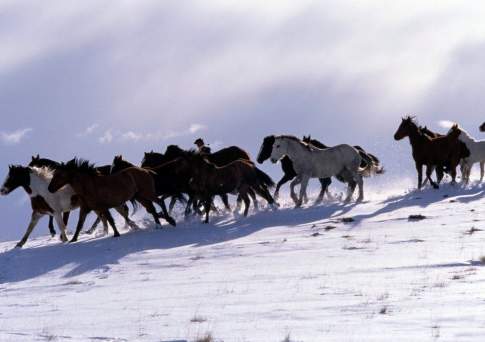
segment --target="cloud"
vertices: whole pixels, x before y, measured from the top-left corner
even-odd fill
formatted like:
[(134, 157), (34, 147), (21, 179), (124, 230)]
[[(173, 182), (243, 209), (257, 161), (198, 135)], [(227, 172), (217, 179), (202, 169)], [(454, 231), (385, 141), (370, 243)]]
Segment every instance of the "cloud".
[(207, 128), (205, 125), (197, 124), (191, 124), (189, 128), (189, 132), (193, 134), (199, 131), (203, 130)]
[(98, 124), (93, 124), (89, 126), (84, 130), (84, 131), (77, 134), (78, 137), (82, 137), (91, 135), (99, 126)]
[(113, 135), (111, 131), (112, 130), (106, 130), (102, 136), (98, 139), (100, 143), (104, 144), (107, 143), (111, 143), (113, 139)]
[(448, 120), (440, 120), (439, 122), (438, 120), (438, 125), (443, 128), (447, 128), (447, 129), (452, 127), (452, 126), (456, 123)]
[(26, 136), (28, 133), (32, 131), (32, 128), (26, 128), (22, 129), (19, 129), (12, 132), (0, 132), (0, 138), (4, 144), (12, 145), (20, 143)]
[(178, 131), (160, 132), (162, 131), (154, 132), (150, 132), (144, 133), (138, 132), (131, 130), (124, 132), (117, 130), (110, 129), (105, 131), (105, 133), (98, 139), (100, 143), (123, 142), (140, 142), (138, 141), (150, 142), (166, 140), (179, 137), (192, 135), (203, 130), (207, 129), (207, 126), (202, 124), (191, 124), (189, 128), (182, 130)]

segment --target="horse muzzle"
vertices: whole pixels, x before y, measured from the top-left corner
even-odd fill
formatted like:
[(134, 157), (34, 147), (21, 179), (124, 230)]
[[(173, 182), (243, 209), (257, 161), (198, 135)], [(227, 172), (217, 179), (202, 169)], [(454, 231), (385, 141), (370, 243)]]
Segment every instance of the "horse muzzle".
[(9, 190), (7, 188), (3, 187), (0, 189), (0, 195), (3, 196), (7, 195), (9, 192)]

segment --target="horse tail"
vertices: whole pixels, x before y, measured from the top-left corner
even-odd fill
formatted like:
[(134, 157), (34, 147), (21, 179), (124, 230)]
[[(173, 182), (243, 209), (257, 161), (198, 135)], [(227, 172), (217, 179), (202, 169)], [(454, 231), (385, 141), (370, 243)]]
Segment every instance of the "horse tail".
[(256, 167), (255, 166), (256, 174), (257, 178), (259, 182), (268, 187), (274, 187), (275, 184), (271, 177)]
[(379, 159), (375, 156), (371, 154), (366, 152), (363, 149), (358, 151), (361, 158), (361, 162), (359, 172), (365, 177), (370, 177), (374, 175), (377, 175), (382, 174), (385, 172), (384, 168), (381, 164)]

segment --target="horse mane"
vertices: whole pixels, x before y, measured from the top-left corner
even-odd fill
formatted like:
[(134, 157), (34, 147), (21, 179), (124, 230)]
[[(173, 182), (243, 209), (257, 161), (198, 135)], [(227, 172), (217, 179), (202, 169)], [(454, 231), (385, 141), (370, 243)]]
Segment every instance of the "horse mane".
[(304, 142), (300, 139), (297, 137), (293, 135), (282, 135), (274, 137), (277, 138), (282, 138), (291, 140), (297, 142), (302, 146), (309, 150), (312, 150), (312, 146)]
[(41, 167), (37, 167), (33, 166), (35, 167), (30, 167), (31, 172), (35, 174), (37, 176), (47, 181), (49, 181), (53, 178), (54, 170), (46, 166)]
[(72, 171), (81, 173), (86, 174), (94, 175), (98, 174), (98, 172), (96, 168), (94, 163), (91, 163), (87, 160), (80, 158), (77, 158), (77, 157), (65, 163), (61, 163), (60, 169), (67, 171)]

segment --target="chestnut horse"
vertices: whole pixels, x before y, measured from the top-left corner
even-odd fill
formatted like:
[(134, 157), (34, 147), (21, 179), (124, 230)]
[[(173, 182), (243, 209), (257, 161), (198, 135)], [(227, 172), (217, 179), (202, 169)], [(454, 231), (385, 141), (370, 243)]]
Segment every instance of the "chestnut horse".
[(163, 202), (158, 199), (155, 190), (155, 184), (152, 176), (152, 172), (138, 167), (131, 167), (113, 175), (104, 176), (99, 174), (94, 166), (85, 160), (75, 158), (67, 163), (63, 163), (54, 171), (54, 175), (48, 189), (52, 194), (67, 184), (71, 185), (80, 200), (80, 210), (79, 219), (76, 230), (71, 242), (77, 241), (80, 232), (83, 226), (86, 216), (90, 211), (94, 211), (101, 217), (103, 221), (107, 220), (113, 228), (115, 237), (120, 236), (114, 221), (108, 209), (118, 207), (129, 201), (136, 201), (146, 208), (148, 212), (152, 215), (156, 223), (157, 227), (161, 227), (158, 215), (152, 202), (154, 202), (161, 206), (163, 211), (163, 217), (171, 224), (175, 226), (175, 222), (168, 214)]
[(413, 117), (404, 117), (393, 138), (398, 141), (408, 137), (412, 148), (412, 154), (415, 161), (416, 167), (418, 174), (418, 189), (422, 188), (422, 170), (423, 166), (427, 166), (426, 173), (426, 179), (428, 179), (433, 187), (437, 189), (442, 179), (442, 172), (438, 173), (437, 184), (431, 179), (431, 175), (435, 167), (440, 171), (446, 165), (449, 169), (454, 184), (456, 181), (456, 168), (459, 164), (462, 157), (462, 147), (458, 138), (461, 132), (455, 124), (446, 136), (441, 136), (436, 138), (432, 138), (421, 130), (415, 122)]

